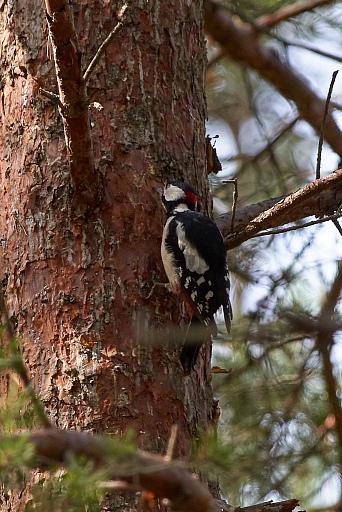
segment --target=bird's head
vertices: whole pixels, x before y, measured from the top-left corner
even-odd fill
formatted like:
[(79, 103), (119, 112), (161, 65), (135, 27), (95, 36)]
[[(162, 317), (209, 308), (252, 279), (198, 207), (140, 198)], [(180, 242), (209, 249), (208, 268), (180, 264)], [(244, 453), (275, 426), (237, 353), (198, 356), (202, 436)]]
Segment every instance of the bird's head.
[(195, 190), (189, 185), (182, 182), (177, 181), (173, 181), (165, 186), (162, 194), (162, 201), (167, 213), (171, 213), (174, 209), (189, 209), (195, 212), (197, 204), (197, 194)]

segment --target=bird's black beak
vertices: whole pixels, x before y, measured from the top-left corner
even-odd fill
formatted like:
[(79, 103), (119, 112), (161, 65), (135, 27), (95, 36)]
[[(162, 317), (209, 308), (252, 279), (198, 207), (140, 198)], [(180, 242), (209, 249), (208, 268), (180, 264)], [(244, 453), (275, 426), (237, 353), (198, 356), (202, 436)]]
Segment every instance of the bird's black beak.
[(154, 191), (157, 192), (160, 196), (161, 198), (163, 194), (163, 188), (155, 187), (154, 186)]

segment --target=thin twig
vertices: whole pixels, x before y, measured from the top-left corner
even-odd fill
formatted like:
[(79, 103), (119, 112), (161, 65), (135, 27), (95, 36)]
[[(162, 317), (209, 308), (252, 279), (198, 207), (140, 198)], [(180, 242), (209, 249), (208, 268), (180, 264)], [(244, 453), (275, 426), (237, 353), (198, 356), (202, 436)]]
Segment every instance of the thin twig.
[(43, 96), (44, 96), (49, 99), (49, 100), (60, 108), (62, 112), (64, 111), (64, 107), (58, 95), (52, 92), (46, 90), (40, 87), (39, 86), (38, 92)]
[(331, 3), (331, 0), (307, 0), (309, 1), (299, 2), (281, 8), (277, 11), (271, 14), (267, 14), (260, 17), (255, 20), (254, 24), (259, 30), (266, 28), (271, 27), (281, 22), (299, 15), (305, 12), (310, 11), (318, 7)]
[(329, 106), (334, 85), (338, 72), (337, 70), (333, 72), (327, 97), (325, 105), (324, 111), (321, 128), (319, 141), (317, 158), (316, 173), (316, 179), (320, 179), (321, 158), (324, 139), (324, 136), (326, 120), (328, 114)]
[[(342, 441), (342, 411), (340, 401), (338, 397), (338, 389), (339, 387), (334, 374), (335, 373), (332, 361), (332, 349), (334, 342), (334, 332), (328, 333), (323, 330), (319, 330), (317, 334), (317, 347), (322, 357), (324, 373), (329, 400), (336, 424), (335, 429), (341, 447)], [(320, 321), (323, 323), (332, 319), (333, 316), (341, 296), (342, 286), (342, 261), (338, 261), (336, 276), (327, 294), (321, 310)], [(342, 462), (342, 454), (340, 451), (340, 465)]]
[(336, 214), (325, 217), (321, 219), (317, 219), (317, 220), (304, 223), (298, 226), (290, 226), (290, 227), (271, 230), (260, 232), (250, 238), (253, 238), (269, 235), (274, 235), (279, 234), (304, 228), (314, 225), (330, 221), (331, 220), (333, 221), (337, 219), (342, 217), (342, 213), (336, 213)]
[[(85, 72), (83, 76), (84, 82), (87, 83), (90, 77), (90, 76), (105, 50), (111, 42), (119, 30), (123, 27), (123, 22), (119, 21), (117, 24), (100, 46)], [(120, 20), (123, 16), (127, 8), (127, 4), (124, 4), (119, 13), (118, 17)]]
[(178, 431), (178, 425), (172, 425), (170, 438), (169, 440), (166, 454), (164, 458), (165, 461), (169, 462), (172, 460), (173, 456), (174, 449)]
[(335, 218), (333, 219), (332, 220), (332, 221), (336, 228), (342, 237), (342, 228), (337, 219)]
[(237, 205), (238, 193), (237, 178), (232, 179), (234, 180), (225, 180), (224, 183), (232, 183), (234, 184), (233, 195), (232, 210), (231, 217), (230, 232), (233, 233), (234, 231), (235, 216)]
[(5, 321), (5, 328), (8, 334), (11, 341), (14, 340), (14, 331), (13, 326), (9, 318), (8, 311), (5, 304), (3, 290), (2, 291), (2, 286), (0, 286), (0, 318), (3, 317)]

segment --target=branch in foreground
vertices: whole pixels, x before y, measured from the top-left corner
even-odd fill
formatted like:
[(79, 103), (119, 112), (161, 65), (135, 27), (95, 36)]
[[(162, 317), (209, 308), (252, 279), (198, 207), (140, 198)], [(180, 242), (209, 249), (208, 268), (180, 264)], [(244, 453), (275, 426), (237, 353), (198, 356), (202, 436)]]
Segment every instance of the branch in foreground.
[[(18, 354), (12, 354), (8, 360), (0, 360), (0, 368), (5, 367), (10, 368), (16, 372), (21, 379), (34, 410), (43, 426), (50, 429), (52, 425), (46, 413), (42, 404), (36, 394), (34, 390), (30, 379), (28, 370), (18, 349)], [(8, 314), (8, 311), (6, 307), (2, 288), (0, 288), (0, 322), (2, 317), (6, 320), (4, 325), (11, 343), (15, 342), (14, 330)]]
[[(45, 429), (30, 433), (28, 438), (34, 446), (35, 456), (37, 460), (37, 465), (52, 466), (57, 464), (62, 465), (66, 464), (71, 455), (82, 456), (95, 461), (98, 466), (104, 466), (110, 469), (110, 479), (119, 480), (132, 484), (139, 485), (141, 489), (150, 491), (158, 498), (167, 498), (172, 502), (175, 509), (184, 512), (219, 512), (215, 501), (207, 489), (184, 468), (177, 467), (165, 461), (162, 457), (145, 453), (139, 451), (125, 456), (125, 470), (120, 470), (120, 467), (114, 468), (113, 463), (109, 458), (108, 439), (102, 437), (74, 431), (64, 431), (56, 429)], [(127, 462), (132, 469), (127, 469)]]
[[(307, 121), (319, 135), (325, 106), (325, 101), (318, 97), (311, 89), (304, 77), (295, 73), (289, 65), (281, 60), (280, 56), (275, 53), (273, 49), (260, 44), (258, 37), (258, 32), (251, 24), (247, 23), (240, 25), (234, 23), (229, 12), (225, 7), (210, 0), (204, 0), (205, 12), (205, 29), (208, 34), (221, 45), (225, 53), (235, 60), (240, 60), (257, 71), (267, 80), (277, 88), (279, 92), (289, 99), (295, 102), (301, 117)], [(332, 116), (330, 114), (326, 120), (325, 139), (336, 153), (342, 157), (342, 134)]]
[(69, 4), (66, 0), (45, 0), (48, 24), (51, 41), (54, 50), (55, 66), (59, 91), (59, 98), (62, 105), (60, 109), (63, 120), (66, 144), (70, 160), (70, 171), (77, 196), (86, 203), (93, 203), (100, 195), (100, 183), (99, 176), (95, 171), (93, 152), (90, 131), (90, 125), (86, 90), (81, 68), (81, 54)]
[(295, 192), (286, 196), (272, 199), (242, 208), (237, 210), (235, 216), (235, 233), (230, 234), (231, 217), (230, 213), (222, 215), (215, 220), (225, 239), (225, 244), (228, 250), (238, 246), (242, 243), (251, 238), (261, 231), (297, 221), (312, 215), (321, 216), (337, 210), (342, 203), (342, 168), (324, 178), (316, 180)]
[[(105, 465), (110, 468), (110, 478), (138, 486), (143, 490), (151, 491), (158, 498), (166, 498), (172, 502), (173, 508), (181, 512), (219, 512), (220, 508), (207, 489), (184, 468), (173, 465), (160, 456), (148, 454), (140, 451), (125, 456), (125, 470), (120, 470), (120, 467), (113, 468), (113, 463), (110, 459), (108, 447), (109, 438), (73, 431), (64, 431), (56, 429), (43, 429), (29, 434), (29, 439), (34, 448), (37, 465), (52, 466), (57, 464), (65, 466), (71, 455), (83, 456), (94, 461), (98, 466)], [(238, 512), (292, 512), (298, 504), (298, 500), (289, 500), (279, 503), (268, 502), (250, 507), (234, 509)], [(132, 470), (127, 470), (127, 463), (130, 463)]]

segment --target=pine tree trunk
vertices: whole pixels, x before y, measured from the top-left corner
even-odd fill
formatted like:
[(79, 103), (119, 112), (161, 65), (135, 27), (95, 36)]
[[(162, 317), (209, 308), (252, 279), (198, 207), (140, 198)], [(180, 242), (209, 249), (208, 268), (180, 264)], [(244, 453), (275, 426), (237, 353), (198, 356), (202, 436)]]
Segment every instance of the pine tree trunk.
[[(0, 202), (1, 272), (7, 305), (20, 339), (21, 348), (34, 385), (54, 425), (61, 428), (121, 434), (130, 428), (135, 430), (139, 447), (156, 452), (165, 452), (172, 425), (180, 425), (175, 456), (184, 457), (189, 453), (189, 442), (199, 427), (206, 429), (211, 421), (210, 347), (204, 348), (199, 366), (191, 377), (184, 377), (179, 362), (182, 335), (173, 326), (186, 327), (187, 319), (185, 307), (164, 288), (152, 284), (166, 281), (160, 257), (160, 245), (164, 214), (156, 188), (169, 178), (191, 182), (200, 191), (202, 208), (207, 209), (207, 201), (204, 122), (205, 118), (204, 78), (205, 60), (201, 2), (157, 0), (131, 3), (124, 17), (122, 28), (101, 57), (88, 83), (92, 139), (96, 172), (100, 174), (104, 189), (104, 198), (86, 210), (79, 207), (70, 175), (62, 120), (57, 106), (39, 92), (39, 87), (57, 93), (55, 68), (50, 46), (44, 8), (39, 1), (29, 0), (25, 2), (4, 3), (0, 11), (1, 65), (0, 111), (2, 132), (0, 140), (1, 196)], [(117, 23), (118, 4), (95, 0), (73, 2), (73, 13), (85, 69), (100, 45)], [(15, 510), (16, 502), (4, 501), (3, 510)], [(6, 392), (7, 381), (3, 377), (1, 393)], [(116, 501), (122, 511), (130, 504)]]

